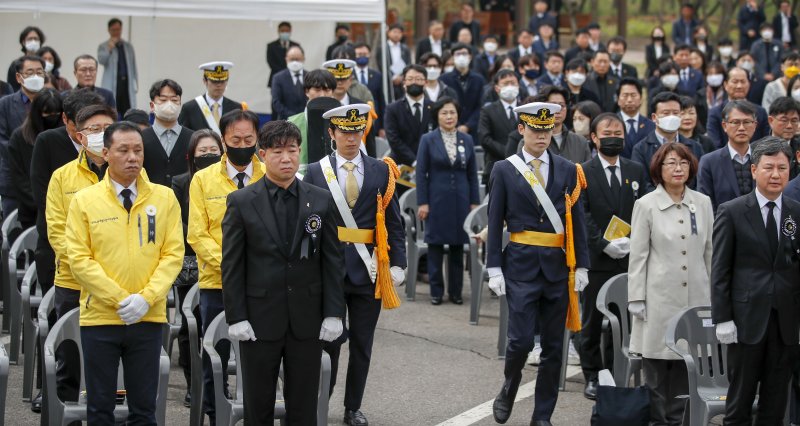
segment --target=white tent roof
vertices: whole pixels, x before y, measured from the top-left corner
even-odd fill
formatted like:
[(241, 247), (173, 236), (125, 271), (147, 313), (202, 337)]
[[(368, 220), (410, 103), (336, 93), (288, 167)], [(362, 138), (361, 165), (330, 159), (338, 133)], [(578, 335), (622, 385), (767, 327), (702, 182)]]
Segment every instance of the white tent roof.
[(383, 22), (385, 15), (385, 0), (379, 0), (237, 0), (64, 0), (5, 0), (0, 3), (0, 11), (18, 11), (89, 14), (157, 17), (258, 20), (281, 21), (336, 21), (359, 22)]

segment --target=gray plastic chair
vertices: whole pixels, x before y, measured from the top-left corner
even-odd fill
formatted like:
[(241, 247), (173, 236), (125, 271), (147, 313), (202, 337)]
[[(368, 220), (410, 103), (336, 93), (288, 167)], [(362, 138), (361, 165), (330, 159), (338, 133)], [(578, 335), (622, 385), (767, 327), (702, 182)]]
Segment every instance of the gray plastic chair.
[[(417, 216), (418, 206), (417, 202), (416, 189), (412, 188), (403, 193), (399, 200), (399, 207), (404, 215), (405, 221), (407, 260), (408, 265), (406, 277), (406, 299), (410, 301), (415, 301), (417, 279), (419, 267), (419, 260), (423, 255), (427, 254), (427, 245), (424, 241), (424, 222), (419, 220)], [(447, 262), (444, 263), (446, 268)]]
[[(485, 265), (485, 258), (484, 243), (479, 243), (473, 238), (469, 238), (469, 245), (470, 285), (471, 290), (470, 313), (470, 317), (469, 321), (471, 325), (477, 325), (479, 321), (479, 317), (483, 288), (483, 284), (488, 278)], [(463, 228), (467, 235), (477, 234), (487, 226), (488, 222), (488, 206), (485, 203), (472, 210), (465, 219)]]
[[(598, 293), (596, 301), (596, 308), (608, 319), (611, 329), (614, 358), (613, 363), (613, 373), (615, 382), (618, 387), (629, 387), (630, 377), (634, 375), (634, 386), (640, 386), (641, 379), (642, 358), (629, 352), (631, 322), (630, 322), (627, 308), (628, 304), (628, 277), (626, 272), (610, 278), (603, 286)], [(610, 310), (610, 306), (615, 306), (620, 315), (618, 316)]]
[[(31, 227), (21, 233), (17, 239), (12, 244), (8, 254), (8, 260), (5, 264), (7, 279), (9, 284), (9, 293), (8, 306), (10, 313), (10, 350), (9, 357), (11, 363), (18, 364), (20, 351), (20, 339), (22, 324), (22, 298), (20, 285), (20, 281), (24, 278), (27, 271), (34, 262), (32, 255), (37, 243), (38, 233), (35, 227)], [(22, 263), (17, 261), (22, 259)]]
[(162, 338), (163, 342), (163, 346), (168, 356), (172, 356), (174, 341), (178, 338), (178, 334), (181, 327), (182, 319), (180, 314), (181, 306), (181, 301), (176, 287), (173, 285), (167, 295), (167, 320)]
[[(25, 341), (25, 351), (23, 389), (23, 399), (30, 400), (34, 386), (35, 376), (35, 362), (28, 362), (28, 353), (39, 352), (44, 347), (44, 343), (49, 332), (49, 327), (48, 318), (54, 311), (54, 301), (55, 285), (41, 298), (37, 311), (37, 321), (31, 324), (35, 324), (34, 333), (35, 339), (30, 339), (32, 342)], [(36, 355), (41, 358), (41, 352)], [(24, 336), (29, 336), (25, 333)], [(26, 326), (28, 324), (26, 319)]]
[(191, 382), (190, 387), (191, 394), (190, 417), (190, 426), (202, 426), (203, 422), (202, 399), (203, 401), (203, 379), (202, 348), (199, 343), (200, 335), (200, 325), (198, 320), (194, 315), (194, 310), (199, 306), (199, 285), (195, 284), (187, 293), (186, 298), (182, 302), (181, 308), (183, 313), (186, 318), (188, 331), (190, 351)]
[(4, 345), (0, 343), (0, 425), (4, 424), (6, 409), (6, 401), (9, 370), (9, 358)]
[(36, 262), (33, 262), (28, 268), (23, 279), (21, 287), (22, 313), (22, 335), (24, 360), (23, 363), (24, 368), (23, 391), (23, 400), (30, 400), (32, 393), (32, 379), (37, 361), (37, 341), (38, 343), (36, 321), (38, 317), (34, 317), (33, 310), (38, 311), (42, 298), (41, 293), (41, 289), (38, 285), (36, 266)]
[[(76, 402), (65, 402), (60, 400), (56, 393), (56, 360), (55, 356), (56, 348), (64, 341), (73, 340), (80, 349), (81, 345), (79, 319), (79, 308), (75, 308), (58, 320), (48, 335), (43, 348), (45, 377), (44, 400), (50, 425), (58, 425), (63, 426), (75, 421), (87, 421), (87, 409), (86, 402), (83, 396)], [(156, 421), (159, 426), (165, 425), (167, 392), (169, 375), (170, 359), (162, 349), (159, 368), (159, 382), (157, 392)], [(116, 405), (114, 415), (117, 422), (123, 422), (127, 419), (128, 411), (127, 405)], [(83, 367), (81, 370), (81, 382), (80, 387), (81, 395), (85, 394), (85, 380)], [(120, 363), (118, 378), (118, 388), (125, 388), (122, 379), (122, 364)], [(79, 352), (82, 368), (84, 356), (82, 348)]]
[[(0, 229), (2, 232), (2, 245), (0, 249), (0, 269), (5, 269), (8, 264), (8, 259), (9, 251), (14, 241), (23, 230), (20, 222), (18, 221), (17, 210), (13, 210), (4, 220)], [(4, 271), (0, 275), (0, 279), (2, 286), (2, 293), (4, 309), (3, 309), (2, 332), (9, 332), (10, 328), (11, 310), (9, 305), (11, 304), (11, 285), (8, 279), (8, 273)]]
[(391, 148), (389, 144), (387, 139), (379, 137), (375, 137), (375, 154), (377, 159), (382, 159), (382, 158), (390, 156), (391, 152)]

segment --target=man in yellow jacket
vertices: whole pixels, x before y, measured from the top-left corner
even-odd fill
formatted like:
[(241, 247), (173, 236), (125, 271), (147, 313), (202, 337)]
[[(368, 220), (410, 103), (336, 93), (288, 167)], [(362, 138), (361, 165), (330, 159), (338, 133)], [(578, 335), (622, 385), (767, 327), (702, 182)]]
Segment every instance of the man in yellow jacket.
[[(198, 264), (202, 329), (204, 333), (215, 317), (224, 310), (223, 303), (221, 270), (220, 266), (222, 254), (222, 222), (226, 209), (226, 200), (229, 193), (260, 180), (264, 175), (263, 165), (255, 154), (259, 120), (257, 115), (251, 111), (235, 110), (224, 115), (221, 119), (219, 125), (226, 151), (219, 164), (198, 171), (193, 177), (190, 185), (189, 204), (189, 218), (187, 230), (187, 241), (195, 252)], [(215, 420), (213, 377), (209, 357), (204, 353), (203, 358), (204, 376), (203, 408), (213, 425)], [(222, 358), (223, 365), (227, 365), (230, 344), (226, 342), (221, 344), (217, 348)], [(227, 380), (224, 387), (227, 393)]]
[[(62, 166), (53, 173), (48, 186), (45, 211), (47, 227), (48, 239), (56, 254), (56, 269), (54, 297), (54, 306), (57, 320), (79, 305), (81, 286), (72, 275), (67, 255), (66, 229), (69, 206), (75, 194), (82, 189), (96, 184), (105, 176), (106, 162), (102, 155), (104, 130), (116, 121), (117, 114), (115, 110), (105, 104), (83, 107), (76, 116), (77, 139), (81, 146), (78, 158)], [(80, 382), (80, 359), (76, 347), (60, 347), (56, 353), (58, 364), (57, 372), (58, 396), (64, 401), (77, 401)]]
[(155, 424), (156, 398), (163, 325), (166, 321), (166, 296), (182, 266), (184, 250), (180, 208), (173, 192), (167, 187), (150, 183), (142, 171), (144, 149), (141, 132), (135, 124), (122, 121), (105, 129), (103, 155), (108, 165), (104, 180), (77, 193), (70, 204), (66, 232), (68, 261), (75, 280), (81, 285), (80, 308), (81, 343), (84, 356), (84, 371), (87, 395), (88, 424), (113, 424), (119, 361), (122, 360), (129, 413), (127, 422), (133, 424)]

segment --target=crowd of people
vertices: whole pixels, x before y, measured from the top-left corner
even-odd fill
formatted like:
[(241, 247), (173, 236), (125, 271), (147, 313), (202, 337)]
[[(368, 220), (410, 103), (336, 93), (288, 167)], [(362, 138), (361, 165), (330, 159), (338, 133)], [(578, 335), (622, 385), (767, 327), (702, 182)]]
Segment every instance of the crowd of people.
[[(235, 64), (220, 60), (199, 65), (206, 91), (186, 99), (180, 83), (166, 77), (149, 85), (149, 109), (136, 109), (137, 73), (135, 53), (117, 18), (108, 21), (109, 40), (73, 60), (74, 88), (61, 73), (62, 61), (39, 27), (26, 27), (19, 36), (21, 51), (0, 90), (0, 186), (4, 218), (16, 210), (21, 225), (39, 230), (35, 256), (38, 281), (44, 292), (54, 286), (56, 320), (80, 309), (82, 367), (75, 346), (58, 348), (58, 399), (77, 401), (84, 370), (89, 423), (113, 424), (118, 359), (123, 361), (130, 423), (155, 424), (156, 388), (167, 292), (174, 286), (181, 300), (198, 283), (200, 324), (203, 332), (224, 312), (231, 340), (240, 341), (246, 422), (271, 425), (280, 362), (289, 424), (314, 424), (321, 351), (331, 356), (333, 394), (341, 345), (349, 341), (344, 423), (368, 425), (361, 407), (380, 310), (397, 306), (394, 287), (405, 281), (405, 230), (397, 196), (410, 189), (400, 182), (399, 165), (413, 169), (417, 220), (423, 222), (431, 305), (463, 304), (464, 247), (471, 237), (485, 244), (490, 290), (508, 298), (509, 323), (503, 385), (492, 407), (497, 423), (509, 421), (524, 364), (539, 364), (532, 425), (548, 425), (556, 403), (563, 345), (574, 346), (585, 379), (584, 396), (596, 400), (599, 372), (610, 365), (601, 354), (602, 315), (595, 309), (598, 292), (611, 277), (628, 273), (628, 311), (632, 318), (630, 351), (643, 357), (644, 382), (651, 392), (651, 425), (680, 424), (688, 381), (685, 362), (664, 343), (668, 320), (687, 307), (711, 306), (719, 342), (728, 345), (729, 387), (725, 424), (749, 424), (757, 394), (759, 424), (778, 424), (789, 402), (797, 414), (800, 259), (794, 236), (800, 203), (800, 56), (795, 36), (797, 21), (787, 0), (770, 23), (757, 1), (749, 0), (740, 8), (738, 53), (729, 38), (710, 44), (708, 27), (696, 19), (693, 4), (683, 4), (669, 34), (659, 25), (652, 30), (643, 74), (625, 60), (629, 42), (621, 36), (608, 37), (596, 22), (577, 30), (569, 42), (558, 36), (557, 19), (545, 0), (537, 0), (528, 27), (517, 30), (513, 46), (503, 52), (500, 35), (482, 34), (470, 1), (461, 6), (459, 19), (448, 27), (431, 20), (427, 35), (410, 48), (401, 24), (389, 26), (385, 47), (351, 40), (349, 26), (340, 24), (320, 66), (308, 61), (288, 22), (278, 24), (278, 38), (266, 46), (272, 111), (269, 123), (224, 94)], [(177, 351), (186, 382), (185, 405), (200, 403), (190, 390), (189, 338), (184, 317)], [(203, 412), (215, 423), (214, 381), (209, 356), (203, 355)], [(469, 236), (462, 225), (470, 211), (487, 202), (488, 228)], [(231, 345), (221, 342), (216, 349), (227, 364)], [(378, 153), (376, 139), (385, 139), (390, 150)], [(575, 333), (570, 342), (563, 341), (564, 326)], [(41, 410), (41, 394), (30, 408)]]

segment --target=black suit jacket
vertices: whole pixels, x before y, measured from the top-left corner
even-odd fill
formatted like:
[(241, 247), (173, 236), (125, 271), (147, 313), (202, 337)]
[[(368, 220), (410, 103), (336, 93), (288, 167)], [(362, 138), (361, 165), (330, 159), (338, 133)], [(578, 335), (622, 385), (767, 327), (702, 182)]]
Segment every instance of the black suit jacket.
[(478, 128), (478, 136), (480, 145), (483, 147), (485, 153), (484, 160), (483, 178), (484, 183), (488, 181), (494, 163), (507, 157), (506, 152), (509, 133), (517, 127), (516, 122), (512, 122), (508, 117), (508, 111), (504, 109), (502, 102), (499, 100), (486, 105), (481, 109)]
[(417, 123), (405, 97), (386, 106), (384, 128), (387, 140), (392, 150), (391, 157), (399, 164), (411, 165), (415, 162), (421, 136), (431, 130), (432, 126), (430, 113), (431, 101), (425, 96), (422, 103), (422, 121)]
[(172, 179), (171, 186), (181, 208), (182, 225), (184, 234), (185, 248), (185, 256), (194, 256), (195, 253), (190, 244), (186, 243), (186, 236), (188, 233), (189, 198), (189, 187), (193, 176), (188, 172), (173, 177)]
[(623, 62), (620, 65), (622, 73), (622, 76), (617, 75), (613, 66), (609, 68), (609, 73), (615, 75), (620, 79), (628, 77), (638, 79), (638, 70), (632, 65)]
[(764, 220), (754, 191), (748, 194), (720, 205), (714, 223), (711, 286), (712, 320), (717, 324), (732, 320), (736, 323), (738, 342), (745, 344), (756, 344), (764, 338), (772, 309), (777, 308), (778, 323), (784, 345), (798, 344), (800, 312), (797, 307), (800, 303), (800, 260), (797, 253), (799, 241), (790, 238), (785, 230), (789, 217), (796, 222), (800, 216), (800, 203), (782, 195), (781, 220), (777, 223), (780, 236), (776, 257), (772, 257), (769, 248)]
[[(335, 205), (331, 195), (326, 191), (298, 180), (298, 219), (291, 245), (289, 249), (282, 243), (265, 177), (261, 181), (229, 194), (222, 224), (223, 234), (221, 266), (224, 304), (228, 325), (248, 319), (258, 340), (271, 341), (282, 339), (290, 331), (297, 340), (318, 339), (322, 320), (327, 317), (342, 317), (346, 314), (342, 286), (345, 272), (343, 267), (344, 261), (337, 234)], [(311, 244), (314, 248), (308, 258), (301, 259), (301, 240), (311, 237), (306, 233), (306, 221), (315, 216), (321, 221), (321, 228)]]
[[(282, 45), (280, 40), (275, 40), (275, 41), (268, 43), (266, 50), (266, 59), (267, 63), (270, 68), (270, 73), (268, 83), (268, 87), (272, 87), (273, 76), (286, 68), (286, 54), (288, 49), (285, 49)], [(289, 41), (289, 47), (298, 46), (300, 45), (293, 41)]]
[[(367, 84), (366, 86), (372, 94), (378, 118), (375, 122), (374, 127), (375, 130), (379, 130), (383, 128), (383, 117), (386, 106), (386, 103), (383, 90), (383, 74), (378, 70), (371, 68), (367, 68)], [(363, 70), (357, 67), (354, 71), (353, 77), (355, 80), (360, 82), (360, 74)]]
[(167, 186), (171, 186), (173, 176), (179, 175), (188, 171), (187, 155), (187, 150), (193, 131), (183, 126), (174, 145), (168, 157), (152, 126), (142, 131), (144, 147), (144, 161), (143, 165), (151, 182)]
[(645, 49), (646, 61), (647, 64), (646, 77), (652, 76), (655, 71), (658, 70), (658, 60), (662, 57), (669, 57), (671, 50), (668, 45), (664, 42), (661, 55), (660, 57), (656, 57), (655, 45), (651, 44), (646, 45)]
[[(783, 34), (782, 15), (779, 11), (774, 17), (772, 23), (773, 28), (775, 36), (773, 37), (777, 40), (782, 40)], [(790, 45), (795, 47), (796, 43), (796, 39), (795, 32), (798, 26), (798, 21), (797, 16), (793, 14), (788, 18), (789, 22)]]
[[(628, 256), (618, 260), (610, 257), (602, 251), (610, 243), (602, 237), (613, 215), (630, 224), (634, 202), (649, 192), (650, 187), (646, 169), (641, 165), (625, 158), (619, 157), (617, 164), (620, 168), (621, 175), (620, 190), (616, 204), (607, 180), (606, 173), (599, 158), (596, 157), (582, 164), (587, 180), (592, 183), (585, 190), (582, 199), (586, 214), (586, 230), (592, 271), (613, 271), (626, 272), (628, 267)], [(638, 183), (638, 189), (633, 189), (633, 182)]]
[(605, 76), (601, 77), (593, 71), (587, 76), (587, 80), (581, 89), (585, 89), (595, 94), (600, 101), (599, 105), (604, 112), (615, 112), (617, 108), (616, 95), (616, 90), (619, 85), (620, 79), (610, 71)]
[[(416, 63), (420, 63), (420, 59), (423, 55), (432, 51), (431, 41), (429, 36), (426, 36), (418, 41), (416, 48), (415, 59)], [(443, 53), (450, 49), (450, 42), (443, 38), (441, 41), (442, 49)]]
[[(178, 119), (179, 124), (191, 130), (195, 130), (208, 129), (209, 127), (200, 107), (193, 97), (191, 100), (183, 104)], [(234, 110), (241, 109), (241, 103), (232, 100), (226, 97), (223, 97), (222, 106), (222, 115)]]
[[(271, 92), (272, 98), (271, 104), (272, 108), (272, 120), (285, 120), (294, 115), (304, 111), (307, 102), (308, 101), (301, 83), (300, 87), (295, 85), (293, 75), (287, 68), (275, 74), (272, 84), (272, 88)], [(307, 71), (303, 69), (302, 74), (303, 79), (307, 75)]]

